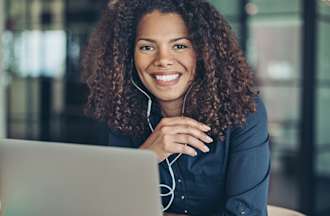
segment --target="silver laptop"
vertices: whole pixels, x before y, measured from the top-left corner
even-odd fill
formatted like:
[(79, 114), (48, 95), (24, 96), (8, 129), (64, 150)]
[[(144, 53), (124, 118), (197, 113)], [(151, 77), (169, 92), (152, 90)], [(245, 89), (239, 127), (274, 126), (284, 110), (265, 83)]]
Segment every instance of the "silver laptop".
[(156, 157), (148, 151), (118, 148), (55, 143), (31, 141), (0, 139), (0, 189), (1, 211), (0, 215), (5, 216), (162, 216), (161, 207), (158, 170)]

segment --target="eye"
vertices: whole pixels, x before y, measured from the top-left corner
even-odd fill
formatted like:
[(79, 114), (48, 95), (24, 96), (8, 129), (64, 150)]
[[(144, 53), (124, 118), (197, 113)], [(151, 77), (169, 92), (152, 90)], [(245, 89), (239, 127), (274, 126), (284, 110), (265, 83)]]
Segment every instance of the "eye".
[(175, 44), (173, 48), (174, 49), (179, 51), (189, 48), (190, 46), (183, 44)]
[(155, 49), (151, 46), (149, 45), (142, 45), (144, 46), (140, 46), (139, 49), (139, 50), (144, 51), (151, 51)]
[(174, 47), (174, 49), (178, 49), (179, 50), (188, 48), (188, 46), (184, 44), (175, 44)]

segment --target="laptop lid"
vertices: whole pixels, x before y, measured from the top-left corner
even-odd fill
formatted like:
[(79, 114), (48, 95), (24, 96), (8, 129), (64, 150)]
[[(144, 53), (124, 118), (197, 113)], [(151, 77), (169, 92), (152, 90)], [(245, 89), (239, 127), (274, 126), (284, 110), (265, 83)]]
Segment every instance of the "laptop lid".
[(0, 197), (2, 208), (0, 215), (5, 216), (110, 216), (158, 216), (162, 215), (161, 210), (158, 169), (156, 157), (150, 151), (131, 149), (55, 143), (31, 141), (0, 139)]

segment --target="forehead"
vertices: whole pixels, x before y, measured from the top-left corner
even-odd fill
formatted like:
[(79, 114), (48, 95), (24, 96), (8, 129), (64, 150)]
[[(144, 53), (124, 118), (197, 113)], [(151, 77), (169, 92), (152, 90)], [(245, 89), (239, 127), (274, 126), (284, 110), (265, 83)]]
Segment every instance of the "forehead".
[(137, 32), (137, 37), (160, 38), (168, 37), (187, 36), (188, 34), (188, 29), (180, 15), (175, 13), (162, 13), (159, 11), (154, 11), (152, 12), (147, 14), (142, 17), (138, 25)]

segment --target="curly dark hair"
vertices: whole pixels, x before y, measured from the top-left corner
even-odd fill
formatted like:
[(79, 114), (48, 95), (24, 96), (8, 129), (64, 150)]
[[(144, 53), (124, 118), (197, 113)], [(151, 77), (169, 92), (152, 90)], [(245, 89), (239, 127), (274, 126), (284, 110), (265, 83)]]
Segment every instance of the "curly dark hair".
[(193, 46), (197, 54), (197, 75), (192, 84), (193, 86), (187, 97), (185, 115), (207, 124), (212, 127), (211, 136), (223, 139), (225, 129), (234, 125), (242, 125), (246, 120), (247, 113), (256, 111), (254, 96), (258, 94), (253, 90), (255, 81), (253, 73), (247, 62), (235, 36), (226, 20), (211, 4), (204, 0), (111, 0), (106, 8), (96, 29), (92, 35), (84, 53), (82, 62), (83, 80), (87, 82), (90, 92), (85, 110), (86, 114), (100, 120), (105, 120), (112, 131), (133, 137), (145, 136), (150, 132), (146, 120), (147, 98), (132, 85), (131, 76), (137, 73), (134, 64), (134, 46), (137, 28), (140, 19), (146, 14), (156, 10), (165, 13), (175, 13), (180, 15), (187, 26)]

